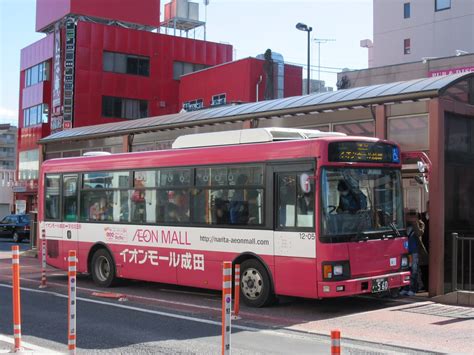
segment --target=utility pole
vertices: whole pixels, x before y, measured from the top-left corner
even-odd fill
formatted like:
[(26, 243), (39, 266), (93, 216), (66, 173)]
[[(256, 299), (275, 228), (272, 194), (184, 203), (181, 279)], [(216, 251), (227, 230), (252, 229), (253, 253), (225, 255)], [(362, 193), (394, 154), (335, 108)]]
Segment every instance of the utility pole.
[(209, 0), (205, 0), (203, 1), (205, 8), (205, 13), (204, 30), (204, 41), (206, 41), (207, 24), (207, 7), (209, 4)]
[(321, 52), (320, 47), (321, 43), (325, 44), (325, 43), (337, 41), (334, 39), (320, 38), (316, 38), (315, 37), (314, 42), (318, 44), (318, 85), (321, 85), (319, 84), (320, 80), (320, 77), (321, 61), (320, 62), (321, 56)]

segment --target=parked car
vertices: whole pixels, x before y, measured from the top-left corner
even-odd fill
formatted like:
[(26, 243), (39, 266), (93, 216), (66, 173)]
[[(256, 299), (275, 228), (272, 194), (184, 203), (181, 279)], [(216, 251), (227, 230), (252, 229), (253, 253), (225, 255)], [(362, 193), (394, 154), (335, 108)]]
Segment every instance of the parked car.
[(29, 238), (30, 234), (30, 220), (29, 215), (21, 214), (6, 215), (0, 222), (0, 237), (12, 237), (14, 242), (19, 243), (25, 238)]

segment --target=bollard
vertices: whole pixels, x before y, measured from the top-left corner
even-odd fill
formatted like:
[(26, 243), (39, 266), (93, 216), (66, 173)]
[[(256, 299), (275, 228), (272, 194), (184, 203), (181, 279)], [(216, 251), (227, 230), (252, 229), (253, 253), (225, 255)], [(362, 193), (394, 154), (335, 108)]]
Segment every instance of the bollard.
[(12, 269), (13, 283), (12, 287), (13, 295), (13, 313), (14, 335), (14, 347), (13, 352), (17, 352), (21, 351), (21, 320), (20, 297), (20, 275), (19, 252), (19, 246), (12, 246)]
[(233, 319), (239, 319), (238, 314), (239, 314), (240, 306), (239, 301), (240, 303), (240, 266), (241, 265), (237, 264), (234, 267), (235, 278), (234, 279), (234, 315)]
[(331, 355), (337, 355), (341, 354), (340, 341), (340, 331), (338, 330), (332, 330), (331, 333)]
[(222, 297), (222, 355), (231, 353), (231, 344), (230, 340), (231, 332), (231, 322), (232, 300), (232, 262), (223, 262), (223, 274)]
[(68, 346), (69, 354), (76, 354), (76, 268), (77, 262), (76, 255), (76, 251), (70, 250), (68, 254), (68, 319)]
[(44, 229), (43, 229), (41, 234), (41, 255), (42, 259), (41, 276), (41, 282), (39, 288), (46, 288), (46, 233)]

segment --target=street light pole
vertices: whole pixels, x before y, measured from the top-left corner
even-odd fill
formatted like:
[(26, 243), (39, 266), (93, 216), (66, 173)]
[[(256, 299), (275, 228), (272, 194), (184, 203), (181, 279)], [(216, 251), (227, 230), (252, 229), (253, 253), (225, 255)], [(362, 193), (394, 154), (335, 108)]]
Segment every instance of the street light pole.
[(312, 31), (312, 27), (308, 26), (305, 24), (301, 23), (297, 23), (296, 26), (297, 29), (303, 31), (307, 32), (307, 38), (308, 36), (307, 45), (307, 94), (311, 93), (310, 92), (310, 32)]

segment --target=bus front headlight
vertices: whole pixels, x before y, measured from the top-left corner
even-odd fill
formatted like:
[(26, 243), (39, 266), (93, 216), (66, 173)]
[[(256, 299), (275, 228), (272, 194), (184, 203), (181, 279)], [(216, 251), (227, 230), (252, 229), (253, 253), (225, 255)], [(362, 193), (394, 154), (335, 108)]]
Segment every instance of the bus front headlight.
[(343, 265), (335, 265), (334, 264), (333, 269), (334, 276), (338, 276), (343, 275)]

